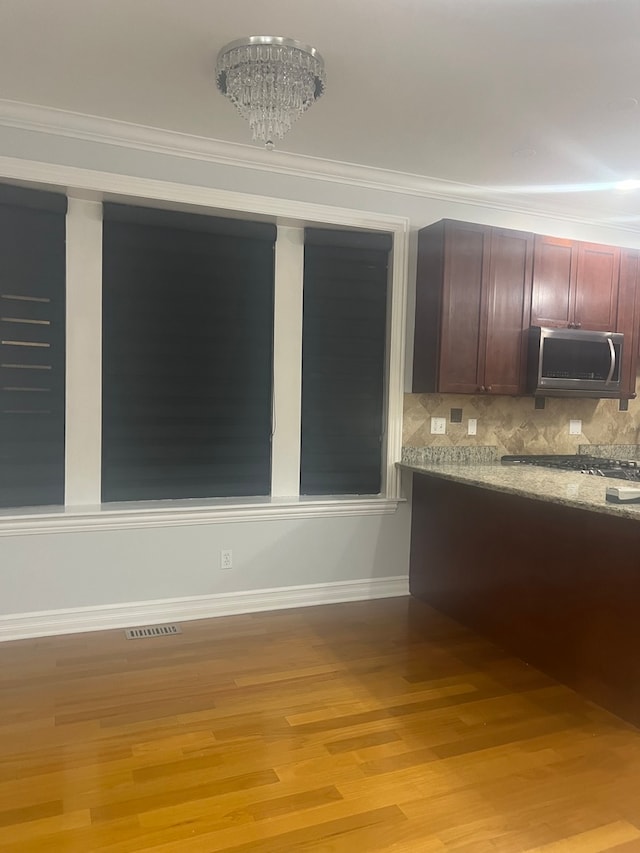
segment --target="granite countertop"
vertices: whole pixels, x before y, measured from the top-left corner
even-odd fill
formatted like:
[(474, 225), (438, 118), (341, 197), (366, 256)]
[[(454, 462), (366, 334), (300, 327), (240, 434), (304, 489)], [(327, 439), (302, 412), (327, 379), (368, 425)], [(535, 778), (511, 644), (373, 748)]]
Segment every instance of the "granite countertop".
[(414, 460), (397, 463), (401, 469), (524, 497), (612, 515), (640, 520), (640, 504), (615, 504), (605, 500), (606, 486), (635, 486), (636, 484), (618, 480), (560, 470), (555, 470), (525, 465), (503, 465), (498, 462), (477, 462), (472, 461), (453, 463)]

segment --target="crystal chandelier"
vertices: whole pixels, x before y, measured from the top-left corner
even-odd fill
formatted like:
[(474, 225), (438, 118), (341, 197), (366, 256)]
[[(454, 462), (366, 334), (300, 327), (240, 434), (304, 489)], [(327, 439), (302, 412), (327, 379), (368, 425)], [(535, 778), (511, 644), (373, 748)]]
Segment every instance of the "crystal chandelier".
[(242, 117), (248, 120), (255, 140), (263, 140), (268, 150), (274, 147), (274, 138), (282, 139), (291, 128), (294, 121), (303, 113), (323, 94), (325, 86), (324, 60), (314, 48), (288, 38), (269, 36), (252, 36), (229, 43), (219, 53), (216, 66), (216, 80), (218, 89), (232, 102)]

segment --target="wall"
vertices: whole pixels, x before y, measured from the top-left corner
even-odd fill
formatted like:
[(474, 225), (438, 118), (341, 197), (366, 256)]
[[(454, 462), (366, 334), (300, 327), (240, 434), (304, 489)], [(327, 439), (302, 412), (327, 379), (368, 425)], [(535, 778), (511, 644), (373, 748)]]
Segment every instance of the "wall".
[[(82, 607), (109, 609), (130, 602), (232, 594), (304, 584), (330, 584), (387, 577), (407, 578), (410, 511), (403, 503), (394, 515), (267, 521), (149, 529), (0, 537), (0, 629), (3, 616)], [(278, 170), (278, 153), (272, 155), (273, 168), (239, 163), (240, 155), (228, 161), (181, 152), (145, 139), (130, 145), (117, 142), (121, 129), (75, 131), (35, 129), (38, 122), (6, 123), (0, 127), (0, 174), (16, 178), (16, 162), (25, 163), (26, 180), (48, 180), (48, 164), (68, 166), (121, 176), (121, 193), (126, 194), (129, 177), (152, 178), (191, 186), (258, 195), (272, 199), (276, 215), (280, 198), (358, 210), (406, 216), (413, 230), (444, 217), (531, 230), (560, 236), (640, 247), (640, 236), (603, 224), (563, 220), (553, 216), (425, 195), (410, 189), (384, 189), (365, 180), (314, 177), (311, 169)], [(466, 398), (460, 402), (468, 418), (472, 410), (479, 419), (478, 441), (486, 442), (491, 429), (501, 440), (519, 442), (526, 432), (528, 446), (560, 433), (568, 414), (552, 401), (546, 413), (531, 412), (531, 401)], [(424, 419), (434, 412), (449, 412), (453, 399), (407, 397), (406, 440), (424, 442)], [(234, 569), (226, 573), (217, 568), (218, 552), (222, 548), (234, 548)], [(633, 415), (616, 414), (611, 403), (603, 405), (609, 424), (629, 424)], [(571, 416), (593, 421), (598, 403), (571, 409)], [(410, 294), (407, 307), (408, 327), (407, 353), (412, 350), (413, 304)], [(90, 198), (92, 185), (99, 189), (100, 179), (87, 172), (86, 191)], [(406, 388), (412, 380), (408, 370)]]
[[(404, 406), (403, 444), (411, 447), (434, 446), (450, 447), (473, 446), (497, 446), (498, 454), (541, 453), (576, 453), (581, 445), (640, 445), (640, 399), (630, 400), (628, 412), (619, 411), (617, 400), (569, 400), (565, 398), (546, 398), (544, 410), (535, 410), (533, 397), (510, 397), (478, 395), (405, 394)], [(430, 435), (430, 420), (432, 416), (447, 417), (447, 435)], [(449, 424), (450, 408), (463, 408), (463, 423)], [(569, 419), (580, 419), (582, 423), (582, 435), (569, 435)], [(467, 422), (469, 418), (477, 418), (477, 436), (467, 436)]]
[[(243, 593), (250, 590), (279, 589), (298, 586), (407, 576), (408, 567), (408, 543), (409, 505), (401, 504), (397, 512), (389, 515), (207, 524), (193, 526), (9, 536), (0, 538), (0, 638), (2, 634), (2, 617), (12, 614), (182, 598), (237, 593), (237, 611), (242, 609)], [(233, 548), (233, 569), (220, 570), (219, 553), (222, 548)], [(67, 622), (71, 627), (75, 620), (70, 616)]]

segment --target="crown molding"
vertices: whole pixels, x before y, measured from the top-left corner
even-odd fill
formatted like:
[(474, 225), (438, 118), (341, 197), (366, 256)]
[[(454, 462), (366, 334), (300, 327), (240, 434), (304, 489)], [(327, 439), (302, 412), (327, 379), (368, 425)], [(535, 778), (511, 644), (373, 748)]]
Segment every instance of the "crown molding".
[(381, 192), (420, 197), (526, 215), (536, 214), (561, 221), (610, 227), (637, 234), (637, 229), (617, 223), (613, 227), (607, 219), (586, 217), (577, 210), (562, 211), (514, 195), (510, 201), (505, 197), (508, 190), (497, 187), (486, 187), (363, 165), (319, 158), (277, 150), (270, 152), (256, 146), (234, 143), (97, 116), (8, 100), (0, 98), (0, 127), (4, 127), (50, 134), (62, 137), (245, 169), (249, 168), (314, 181), (332, 182)]
[(51, 134), (74, 139), (118, 146), (154, 153), (175, 156), (240, 168), (253, 168), (264, 171), (313, 180), (328, 180), (378, 190), (423, 196), (427, 195), (452, 200), (464, 200), (485, 191), (478, 187), (416, 175), (286, 152), (281, 150), (267, 151), (257, 146), (234, 143), (96, 116), (0, 99), (0, 126)]

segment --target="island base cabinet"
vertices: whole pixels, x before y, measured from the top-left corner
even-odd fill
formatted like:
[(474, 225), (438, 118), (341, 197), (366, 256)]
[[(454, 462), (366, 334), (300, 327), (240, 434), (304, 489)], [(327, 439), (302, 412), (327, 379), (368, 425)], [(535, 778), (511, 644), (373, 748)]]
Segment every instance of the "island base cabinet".
[(410, 578), (411, 593), (633, 724), (640, 727), (640, 517), (637, 521), (466, 485), (418, 473), (414, 475)]

